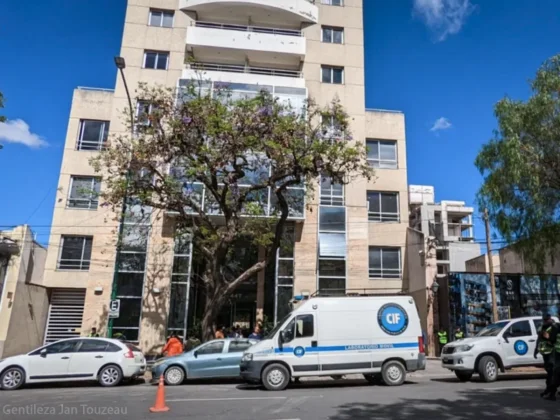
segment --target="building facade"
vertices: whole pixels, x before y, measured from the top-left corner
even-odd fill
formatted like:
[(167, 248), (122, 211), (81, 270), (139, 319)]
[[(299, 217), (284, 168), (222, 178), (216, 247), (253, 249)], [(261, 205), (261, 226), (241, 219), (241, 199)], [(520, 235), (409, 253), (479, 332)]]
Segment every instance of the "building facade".
[[(277, 97), (298, 105), (310, 97), (324, 106), (337, 96), (349, 115), (353, 140), (368, 144), (368, 161), (377, 170), (373, 181), (361, 179), (344, 186), (322, 179), (315, 195), (292, 221), (293, 249), (278, 254), (276, 262), (242, 287), (220, 317), (219, 323), (253, 325), (258, 319), (279, 320), (288, 310), (292, 296), (323, 291), (342, 293), (357, 289), (369, 293), (399, 293), (410, 270), (406, 263), (408, 207), (405, 122), (402, 112), (365, 109), (363, 0), (129, 0), (120, 55), (126, 60), (125, 76), (132, 91), (139, 82), (178, 88), (203, 74), (204, 88), (214, 89), (216, 82), (226, 83), (234, 96), (248, 97), (265, 87)], [(74, 94), (60, 176), (44, 281), (55, 298), (59, 295), (76, 308), (63, 320), (73, 327), (66, 334), (81, 334), (93, 327), (106, 332), (115, 263), (118, 216), (107, 210), (92, 191), (103, 191), (103, 176), (93, 172), (88, 160), (100, 152), (111, 135), (126, 134), (127, 126), (121, 115), (129, 105), (122, 79), (117, 78), (114, 90), (77, 88)], [(121, 311), (112, 329), (139, 343), (145, 352), (156, 353), (170, 330), (185, 336), (196, 330), (201, 288), (197, 281), (196, 250), (175, 235), (173, 218), (144, 211), (139, 219), (134, 205), (125, 222), (123, 251), (118, 268), (116, 291)], [(240, 246), (239, 260), (251, 260), (255, 252)], [(133, 97), (135, 112), (144, 112), (149, 105)], [(47, 321), (47, 337), (54, 337), (54, 320)], [(51, 313), (61, 310), (51, 305)]]

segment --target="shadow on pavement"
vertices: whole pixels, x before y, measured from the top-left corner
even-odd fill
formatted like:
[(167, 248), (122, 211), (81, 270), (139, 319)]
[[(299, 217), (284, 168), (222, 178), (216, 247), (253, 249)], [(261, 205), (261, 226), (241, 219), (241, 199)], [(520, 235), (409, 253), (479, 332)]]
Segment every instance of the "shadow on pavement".
[[(538, 380), (542, 378), (543, 382), (546, 377), (545, 373), (537, 373), (533, 374), (512, 374), (502, 375), (498, 376), (497, 382), (505, 381), (504, 382), (510, 381), (525, 380)], [(455, 377), (449, 377), (445, 378), (431, 378), (430, 380), (435, 382), (452, 383), (459, 383), (460, 381)], [(474, 375), (470, 382), (483, 383), (478, 375)]]
[[(23, 388), (36, 389), (47, 389), (58, 388), (62, 389), (67, 388), (89, 388), (110, 389), (110, 387), (102, 387), (94, 380), (91, 381), (67, 382), (54, 382), (44, 383), (26, 384)], [(134, 380), (125, 380), (116, 387), (138, 386), (137, 385), (145, 384), (145, 380), (142, 378), (138, 378)]]
[(407, 398), (393, 404), (349, 403), (337, 407), (337, 414), (328, 418), (332, 420), (359, 420), (363, 419), (374, 420), (380, 419), (411, 420), (424, 420), (429, 419), (446, 420), (459, 419), (463, 420), (504, 419), (512, 420), (543, 419), (555, 419), (560, 418), (560, 402), (543, 401), (539, 396), (539, 390), (504, 390), (492, 391), (488, 389), (482, 390), (469, 390), (458, 393), (455, 399), (434, 399), (434, 400)]
[[(359, 388), (366, 388), (379, 386), (386, 387), (384, 384), (376, 385), (369, 384), (367, 381), (358, 379), (350, 379), (348, 380), (344, 379), (338, 380), (327, 379), (323, 380), (304, 380), (300, 382), (291, 382), (287, 389), (315, 389), (338, 388), (348, 388), (352, 387)], [(247, 384), (243, 383), (236, 387), (239, 390), (248, 390), (252, 391), (258, 389), (265, 389), (260, 385)], [(406, 381), (403, 386), (415, 385), (418, 383), (411, 381)]]

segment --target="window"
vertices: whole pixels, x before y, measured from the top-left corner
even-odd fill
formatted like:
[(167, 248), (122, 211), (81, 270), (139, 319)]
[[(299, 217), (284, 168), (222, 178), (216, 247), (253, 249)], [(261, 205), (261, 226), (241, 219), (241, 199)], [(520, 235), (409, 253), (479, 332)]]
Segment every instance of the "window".
[(400, 248), (370, 247), (369, 250), (369, 278), (376, 278), (397, 279), (401, 278), (401, 261)]
[(343, 184), (333, 183), (331, 177), (321, 177), (320, 202), (321, 205), (336, 206), (344, 206), (344, 188)]
[(326, 295), (330, 296), (335, 295), (344, 295), (346, 291), (346, 283), (345, 279), (346, 275), (346, 262), (343, 258), (331, 259), (320, 258), (318, 262), (318, 287), (320, 295)]
[(146, 51), (144, 57), (144, 68), (149, 69), (167, 70), (168, 66), (169, 56), (169, 52), (164, 52)]
[(110, 125), (109, 121), (87, 120), (80, 120), (80, 129), (77, 149), (84, 151), (98, 151), (103, 149), (107, 140)]
[(314, 320), (313, 315), (299, 315), (296, 319), (296, 338), (314, 337)]
[(533, 322), (535, 326), (535, 330), (536, 330), (538, 334), (541, 329), (543, 323), (542, 319), (534, 319)]
[(523, 321), (519, 321), (510, 326), (505, 334), (512, 338), (519, 337), (524, 337), (531, 336), (532, 332), (530, 324), (528, 320)]
[(51, 354), (70, 353), (74, 352), (76, 345), (79, 341), (80, 340), (69, 340), (65, 341), (60, 341), (51, 345), (47, 347), (46, 346), (47, 354)]
[(375, 222), (397, 222), (400, 220), (399, 207), (398, 193), (390, 192), (385, 192), (367, 191), (368, 213), (368, 220)]
[(78, 351), (79, 353), (96, 352), (105, 352), (109, 343), (105, 341), (101, 340), (82, 340), (82, 343)]
[(148, 126), (152, 125), (149, 117), (157, 111), (157, 106), (147, 101), (142, 100), (138, 100), (136, 107), (136, 120), (137, 118), (136, 124), (141, 125)]
[(108, 352), (115, 352), (122, 351), (121, 347), (113, 343), (108, 343), (106, 350)]
[(373, 168), (386, 169), (397, 169), (397, 141), (366, 140), (367, 148), (367, 158), (368, 162)]
[(174, 12), (167, 10), (159, 10), (151, 9), (149, 16), (149, 26), (163, 27), (170, 28), (173, 26)]
[(321, 68), (321, 79), (323, 83), (338, 84), (344, 84), (344, 68), (342, 67), (327, 66), (323, 65)]
[(319, 230), (322, 232), (344, 232), (346, 225), (346, 211), (345, 207), (320, 207), (320, 211)]
[(98, 196), (99, 196), (101, 180), (95, 177), (88, 177), (72, 176), (70, 183), (70, 191), (67, 206), (70, 208), (74, 208), (94, 210), (98, 208)]
[(343, 6), (343, 0), (321, 0), (321, 4), (333, 6)]
[(229, 343), (228, 353), (244, 352), (247, 349), (252, 346), (252, 343), (248, 341), (233, 341)]
[(202, 347), (196, 351), (198, 356), (199, 355), (204, 355), (217, 354), (222, 353), (224, 345), (224, 341), (215, 341), (217, 342), (212, 342)]
[(322, 29), (322, 42), (326, 43), (343, 44), (343, 36), (344, 32), (343, 28), (323, 26)]
[(85, 271), (89, 270), (90, 266), (92, 247), (93, 237), (89, 236), (62, 236), (61, 243), (61, 250), (58, 265), (58, 269), (67, 270), (78, 270)]

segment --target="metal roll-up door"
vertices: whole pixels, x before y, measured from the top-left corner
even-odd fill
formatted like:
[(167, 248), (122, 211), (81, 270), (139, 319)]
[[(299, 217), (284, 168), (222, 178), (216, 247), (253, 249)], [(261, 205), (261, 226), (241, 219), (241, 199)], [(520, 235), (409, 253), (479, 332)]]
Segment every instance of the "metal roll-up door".
[(84, 309), (86, 289), (52, 289), (51, 293), (50, 304), (45, 337), (45, 344), (57, 341), (62, 339), (76, 337), (80, 336)]

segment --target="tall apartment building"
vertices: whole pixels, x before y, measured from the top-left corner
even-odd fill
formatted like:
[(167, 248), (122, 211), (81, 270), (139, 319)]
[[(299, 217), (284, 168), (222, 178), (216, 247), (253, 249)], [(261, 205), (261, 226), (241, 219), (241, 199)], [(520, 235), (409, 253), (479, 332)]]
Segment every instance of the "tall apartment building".
[[(313, 199), (292, 218), (293, 251), (279, 254), (275, 263), (241, 288), (220, 317), (221, 324), (243, 323), (250, 326), (259, 318), (277, 320), (289, 311), (289, 302), (295, 295), (329, 289), (332, 293), (358, 288), (380, 293), (400, 292), (407, 273), (405, 261), (408, 205), (404, 114), (397, 112), (365, 109), (363, 8), (361, 0), (129, 0), (120, 55), (126, 60), (125, 74), (132, 91), (139, 81), (176, 88), (203, 74), (206, 89), (214, 89), (215, 82), (226, 82), (234, 95), (250, 96), (264, 87), (281, 99), (301, 104), (308, 96), (325, 105), (337, 95), (350, 117), (353, 140), (368, 143), (368, 162), (377, 169), (375, 181), (358, 180), (344, 187), (323, 179)], [(46, 331), (47, 340), (87, 332), (93, 326), (106, 331), (115, 259), (117, 217), (104, 208), (95, 196), (83, 193), (84, 189), (103, 190), (103, 179), (91, 169), (87, 160), (102, 149), (109, 136), (127, 131), (121, 115), (128, 103), (122, 80), (117, 78), (114, 91), (78, 88), (74, 94), (53, 219), (44, 283), (51, 288), (51, 308)], [(139, 343), (146, 352), (156, 352), (170, 329), (185, 335), (200, 315), (200, 287), (197, 283), (197, 269), (192, 257), (197, 250), (175, 238), (173, 216), (158, 217), (147, 215), (141, 228), (130, 226), (142, 240), (124, 244), (117, 279), (117, 296), (121, 301), (120, 316), (114, 321), (114, 330)], [(136, 110), (150, 108), (138, 98), (133, 98)], [(246, 249), (239, 249), (239, 260), (252, 257)]]

